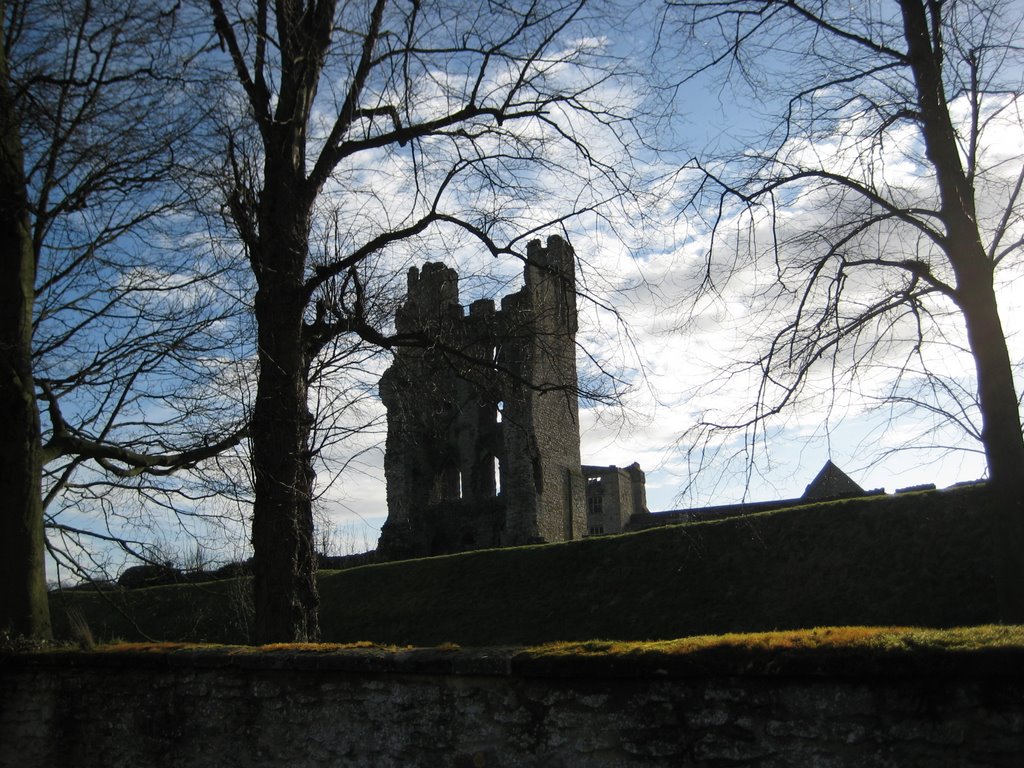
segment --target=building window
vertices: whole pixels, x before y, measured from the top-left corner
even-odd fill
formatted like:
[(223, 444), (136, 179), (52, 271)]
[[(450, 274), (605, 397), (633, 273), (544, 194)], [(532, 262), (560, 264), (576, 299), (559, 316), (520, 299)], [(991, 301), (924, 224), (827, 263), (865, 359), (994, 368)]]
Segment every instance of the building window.
[(589, 528), (589, 535), (604, 535), (604, 529), (603, 525), (590, 525)]
[(601, 516), (603, 513), (603, 495), (597, 494), (587, 496), (587, 507), (589, 516)]

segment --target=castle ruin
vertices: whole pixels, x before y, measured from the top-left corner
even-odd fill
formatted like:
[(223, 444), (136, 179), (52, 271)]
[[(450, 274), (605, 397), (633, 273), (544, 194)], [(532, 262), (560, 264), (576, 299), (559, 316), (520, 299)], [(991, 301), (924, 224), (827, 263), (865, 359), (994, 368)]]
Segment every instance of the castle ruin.
[(437, 262), (409, 270), (407, 298), (396, 314), (396, 332), (415, 342), (398, 348), (392, 365), (381, 378), (380, 396), (387, 409), (388, 429), (385, 458), (388, 512), (378, 548), (387, 558), (414, 557), (488, 547), (571, 540), (587, 534), (586, 482), (581, 471), (575, 343), (577, 324), (574, 253), (562, 237), (549, 237), (545, 248), (536, 240), (528, 245), (523, 289), (502, 299), (499, 310), (491, 300), (474, 301), (467, 314), (460, 303), (457, 271)]
[(621, 533), (626, 530), (633, 516), (649, 514), (646, 497), (646, 477), (639, 464), (635, 462), (628, 467), (584, 465), (581, 469), (586, 481), (587, 535), (600, 535)]
[(645, 474), (637, 462), (627, 467), (581, 465), (575, 338), (577, 325), (574, 253), (568, 243), (556, 236), (528, 243), (523, 289), (502, 298), (499, 310), (491, 299), (472, 302), (467, 313), (460, 302), (457, 271), (437, 262), (409, 270), (407, 298), (395, 315), (397, 337), (404, 340), (379, 385), (388, 420), (385, 460), (388, 512), (376, 553), (385, 560), (436, 555), (475, 549), (572, 540), (697, 520), (711, 520), (804, 504), (808, 501), (877, 494), (883, 490), (864, 491), (829, 460), (801, 498), (652, 513), (647, 508)]

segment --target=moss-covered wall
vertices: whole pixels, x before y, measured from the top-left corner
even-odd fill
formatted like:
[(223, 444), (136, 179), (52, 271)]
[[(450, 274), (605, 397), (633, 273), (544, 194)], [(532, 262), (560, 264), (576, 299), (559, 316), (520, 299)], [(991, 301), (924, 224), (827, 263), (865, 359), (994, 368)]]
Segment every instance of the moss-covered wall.
[(501, 651), (443, 652), (252, 653), (226, 650), (8, 656), (0, 659), (0, 766), (246, 766), (375, 766), (736, 766), (1024, 766), (1024, 673), (1018, 653), (977, 665), (949, 667), (949, 659), (911, 669), (859, 668), (845, 663), (830, 671), (819, 667), (761, 664), (744, 672), (733, 665), (682, 669), (518, 657)]

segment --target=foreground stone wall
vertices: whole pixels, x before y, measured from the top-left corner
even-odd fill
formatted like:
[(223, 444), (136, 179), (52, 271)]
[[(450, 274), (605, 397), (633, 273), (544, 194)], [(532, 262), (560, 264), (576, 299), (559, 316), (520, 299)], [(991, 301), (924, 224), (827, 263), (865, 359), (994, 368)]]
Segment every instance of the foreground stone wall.
[(594, 667), (525, 660), (498, 652), (412, 652), (375, 656), (373, 652), (249, 654), (237, 651), (161, 652), (0, 657), (0, 766), (306, 766), (313, 768), (332, 766), (760, 766), (1024, 766), (1024, 676), (1019, 654), (990, 661), (982, 672), (946, 662), (907, 672), (842, 665), (848, 677), (774, 663), (751, 671), (624, 670), (613, 663)]

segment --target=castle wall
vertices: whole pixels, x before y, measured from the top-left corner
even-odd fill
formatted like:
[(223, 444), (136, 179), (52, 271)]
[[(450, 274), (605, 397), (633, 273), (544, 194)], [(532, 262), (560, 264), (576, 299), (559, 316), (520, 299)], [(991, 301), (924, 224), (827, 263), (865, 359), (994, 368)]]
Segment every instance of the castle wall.
[(536, 541), (558, 541), (581, 537), (584, 531), (584, 513), (579, 474), (580, 458), (575, 335), (577, 328), (573, 256), (571, 249), (559, 238), (549, 238), (547, 250), (536, 240), (528, 247), (524, 290), (502, 301), (502, 307), (517, 326), (512, 335), (518, 334), (521, 321), (523, 343), (515, 346), (515, 369), (521, 372), (520, 380), (510, 382), (506, 431), (506, 450), (510, 467), (507, 526), (503, 544), (521, 544)]
[(588, 512), (588, 531), (593, 535), (620, 533), (624, 531), (632, 515), (647, 511), (646, 503), (645, 476), (638, 463), (624, 469), (614, 466), (582, 466), (582, 473), (586, 481), (586, 505)]
[[(440, 360), (437, 351), (426, 347), (408, 347), (399, 352), (400, 363), (392, 366), (382, 377), (379, 388), (381, 398), (388, 410), (388, 432), (385, 465), (389, 519), (395, 526), (407, 523), (413, 510), (457, 496), (457, 458), (450, 444), (450, 434), (454, 431), (457, 398), (454, 372)], [(422, 271), (412, 267), (408, 277), (407, 300), (396, 314), (396, 331), (400, 334), (420, 333), (432, 337), (449, 337), (463, 314), (458, 302), (458, 278), (456, 272), (439, 264), (426, 264)], [(417, 392), (417, 398), (407, 397), (412, 390)]]
[[(576, 320), (574, 254), (562, 238), (550, 237), (545, 248), (538, 240), (528, 244), (524, 289), (502, 299), (500, 311), (488, 300), (473, 302), (467, 316), (459, 302), (457, 272), (436, 262), (410, 270), (406, 301), (396, 316), (396, 331), (423, 339), (419, 345), (399, 348), (379, 387), (389, 415), (385, 461), (389, 514), (378, 546), (390, 556), (426, 555), (455, 550), (446, 538), (451, 527), (451, 502), (460, 499), (468, 510), (475, 501), (501, 500), (503, 519), (490, 541), (466, 534), (479, 547), (577, 539), (585, 532), (584, 487), (579, 468), (580, 462), (575, 344)], [(450, 521), (430, 533), (431, 517)], [(436, 505), (447, 505), (443, 516), (430, 511)], [(500, 465), (500, 484), (494, 477)]]
[(629, 476), (632, 489), (632, 509), (629, 515), (622, 518), (622, 527), (625, 528), (632, 514), (638, 514), (649, 513), (646, 494), (646, 477), (644, 472), (638, 462), (635, 462), (625, 469)]

